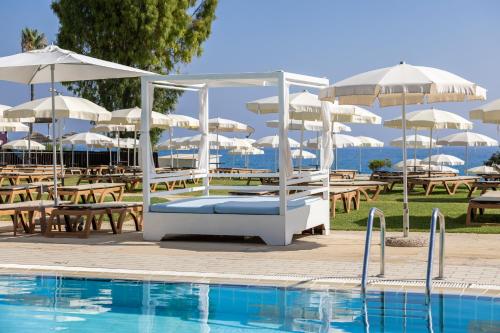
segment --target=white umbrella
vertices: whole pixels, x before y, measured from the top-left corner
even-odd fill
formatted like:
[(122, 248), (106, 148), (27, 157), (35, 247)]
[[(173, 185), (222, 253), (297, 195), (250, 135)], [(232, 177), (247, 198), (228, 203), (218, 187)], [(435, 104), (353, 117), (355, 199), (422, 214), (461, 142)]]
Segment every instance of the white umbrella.
[(491, 138), (487, 136), (481, 134), (470, 132), (459, 132), (444, 137), (440, 139), (437, 143), (442, 145), (451, 146), (465, 146), (465, 167), (467, 171), (469, 156), (468, 147), (471, 146), (475, 147), (479, 147), (498, 146), (498, 141)]
[(57, 186), (56, 157), (57, 157), (55, 137), (56, 132), (55, 127), (56, 116), (55, 115), (55, 99), (56, 93), (55, 86), (55, 82), (77, 81), (135, 77), (155, 74), (149, 72), (126, 66), (78, 54), (71, 51), (64, 50), (54, 45), (52, 45), (40, 50), (36, 50), (4, 57), (0, 58), (0, 80), (17, 82), (26, 84), (47, 83), (51, 82), (52, 108), (53, 153), (54, 193), (55, 203), (58, 203)]
[(303, 150), (302, 153), (299, 149), (295, 149), (291, 151), (291, 155), (293, 159), (303, 158), (304, 159), (312, 159), (316, 158), (316, 155), (310, 152)]
[[(254, 128), (246, 124), (232, 120), (218, 117), (209, 119), (208, 127), (209, 125), (209, 131), (214, 132), (218, 136), (222, 132), (245, 132), (250, 135), (255, 131)], [(216, 156), (219, 156), (219, 150), (217, 147), (216, 152)], [(219, 163), (218, 159), (216, 163)]]
[(18, 122), (0, 122), (0, 132), (27, 132), (29, 131), (29, 127), (28, 126)]
[(79, 133), (64, 139), (62, 144), (79, 145), (85, 145), (87, 148), (86, 152), (87, 162), (87, 169), (89, 166), (89, 160), (88, 147), (105, 148), (109, 148), (113, 147), (114, 143), (112, 139), (106, 136), (100, 134), (89, 132), (85, 132), (83, 133)]
[(34, 141), (29, 142), (28, 140), (24, 139), (21, 139), (17, 140), (10, 141), (1, 146), (2, 150), (18, 150), (22, 151), (22, 163), (24, 166), (24, 151), (28, 150), (29, 149), (37, 151), (42, 151), (46, 149), (44, 145)]
[(422, 160), (423, 163), (438, 165), (444, 165), (451, 166), (460, 165), (464, 165), (464, 161), (463, 160), (452, 155), (440, 154), (436, 154), (438, 155), (433, 155)]
[(359, 147), (359, 171), (361, 174), (362, 168), (362, 151), (361, 153), (362, 148), (371, 147), (383, 147), (384, 143), (383, 142), (373, 138), (365, 136), (357, 136), (357, 138), (360, 142), (361, 143)]
[(498, 99), (493, 101), (486, 104), (480, 106), (470, 111), (470, 119), (478, 119), (485, 123), (490, 123), (500, 125), (500, 99)]
[[(54, 105), (52, 105), (52, 97), (39, 99), (27, 102), (14, 107), (4, 112), (5, 117), (14, 118), (32, 117), (36, 121), (41, 120), (45, 122), (51, 121), (53, 111), (55, 118), (61, 120), (65, 118), (93, 121), (105, 121), (111, 118), (110, 113), (104, 108), (86, 99), (76, 97), (59, 95), (54, 97)], [(63, 153), (61, 147), (60, 151), (61, 169), (61, 173), (63, 170)], [(59, 126), (59, 142), (61, 143), (62, 128)], [(61, 121), (57, 123), (61, 126)]]
[(349, 123), (372, 124), (381, 124), (383, 119), (379, 116), (361, 107), (354, 105), (340, 105), (336, 100), (333, 104), (329, 104), (332, 120)]
[[(275, 169), (278, 170), (278, 154), (279, 140), (279, 136), (277, 135), (273, 135), (275, 136), (268, 136), (258, 139), (253, 145), (258, 148), (271, 148), (275, 149)], [(297, 148), (302, 147), (300, 143), (290, 138), (288, 138), (289, 147), (292, 148)]]
[[(470, 121), (456, 114), (449, 112), (433, 108), (410, 112), (406, 116), (406, 127), (415, 129), (415, 137), (418, 129), (430, 129), (430, 138), (432, 139), (434, 129), (453, 129), (468, 130), (472, 129), (473, 125)], [(402, 128), (402, 117), (384, 121), (384, 127), (398, 128)], [(430, 157), (432, 153), (432, 141), (430, 141), (429, 152)], [(430, 160), (428, 160), (429, 166), (429, 173), (430, 171)]]
[(459, 173), (459, 170), (448, 166), (442, 165), (432, 165), (424, 164), (420, 166), (423, 171), (430, 171), (428, 172), (435, 171), (442, 172)]
[(480, 166), (474, 167), (467, 170), (468, 173), (477, 174), (497, 174), (499, 173), (497, 169), (493, 167), (489, 166), (482, 165)]
[[(108, 133), (115, 132), (115, 136), (114, 141), (116, 141), (114, 147), (117, 148), (117, 163), (121, 162), (120, 161), (121, 148), (126, 149), (134, 149), (134, 144), (130, 148), (128, 143), (123, 141), (120, 137), (120, 132), (133, 132), (138, 130), (137, 125), (131, 125), (109, 124), (99, 124), (90, 129), (90, 132), (99, 133)], [(110, 162), (111, 160), (111, 149), (110, 151)]]
[(4, 105), (0, 105), (0, 122), (22, 122), (20, 123), (27, 122), (33, 122), (36, 120), (35, 119), (31, 117), (23, 118), (6, 118), (4, 114), (4, 112), (12, 108), (11, 106)]
[(333, 133), (332, 136), (332, 146), (335, 150), (335, 169), (338, 169), (338, 158), (337, 153), (339, 148), (354, 147), (358, 147), (362, 145), (361, 141), (356, 137), (348, 135), (343, 134)]
[(416, 149), (420, 149), (427, 148), (431, 147), (431, 141), (433, 147), (436, 147), (436, 140), (431, 138), (427, 136), (421, 135), (410, 135), (406, 137), (406, 140), (403, 139), (403, 137), (399, 137), (390, 141), (390, 145), (396, 147), (403, 147), (405, 140), (407, 146), (412, 146)]
[(406, 165), (406, 168), (413, 168), (422, 166), (422, 160), (418, 159), (409, 159), (405, 161), (400, 161), (394, 164), (393, 166), (395, 169), (402, 170)]
[[(438, 69), (428, 67), (407, 65), (403, 61), (399, 65), (375, 70), (353, 76), (320, 91), (320, 99), (333, 102), (338, 98), (339, 104), (372, 105), (377, 99), (381, 107), (402, 105), (403, 137), (406, 137), (406, 105), (411, 104), (440, 102), (463, 101), (467, 99), (486, 99), (486, 90), (471, 82), (451, 73)], [(404, 236), (408, 236), (409, 230), (409, 218), (407, 176), (407, 169), (403, 168), (403, 226)], [(407, 161), (406, 141), (403, 145), (403, 160)]]
[(234, 156), (235, 155), (239, 155), (244, 156), (245, 162), (245, 167), (248, 168), (249, 164), (249, 156), (252, 155), (263, 155), (264, 151), (255, 147), (251, 146), (250, 148), (242, 147), (229, 150), (229, 154)]

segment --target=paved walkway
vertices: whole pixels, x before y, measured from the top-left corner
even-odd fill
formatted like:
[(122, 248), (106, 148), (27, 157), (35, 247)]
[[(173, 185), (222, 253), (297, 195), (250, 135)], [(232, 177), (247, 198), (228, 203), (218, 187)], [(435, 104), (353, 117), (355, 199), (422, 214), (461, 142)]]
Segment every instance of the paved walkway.
[[(9, 226), (0, 228), (0, 272), (23, 272), (62, 273), (69, 275), (75, 272), (87, 276), (105, 276), (126, 275), (139, 278), (146, 278), (229, 281), (264, 280), (279, 284), (284, 281), (289, 285), (330, 282), (359, 285), (364, 242), (364, 232), (348, 232), (332, 231), (330, 236), (314, 235), (297, 237), (292, 245), (285, 247), (270, 247), (254, 240), (209, 238), (154, 242), (144, 242), (140, 233), (130, 232), (118, 235), (95, 233), (88, 239), (62, 238), (46, 238), (39, 235), (25, 235), (13, 237)], [(481, 285), (481, 289), (500, 294), (500, 235), (454, 234), (446, 234), (446, 261), (444, 286), (462, 289), (468, 286)], [(379, 266), (379, 242), (377, 232), (372, 244), (370, 274), (373, 284), (417, 286), (420, 291), (425, 276), (427, 248), (386, 248), (386, 279), (375, 279)], [(437, 250), (434, 272), (437, 272)]]

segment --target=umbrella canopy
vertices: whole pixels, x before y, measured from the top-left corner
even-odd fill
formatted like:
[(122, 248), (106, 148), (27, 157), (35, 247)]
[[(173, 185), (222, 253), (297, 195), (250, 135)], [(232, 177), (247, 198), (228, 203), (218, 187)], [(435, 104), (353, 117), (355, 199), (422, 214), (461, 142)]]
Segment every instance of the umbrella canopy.
[(215, 118), (209, 119), (209, 131), (217, 133), (222, 132), (246, 132), (250, 134), (254, 132), (254, 128), (250, 126), (243, 123), (232, 120), (217, 117)]
[(0, 105), (0, 121), (3, 122), (33, 122), (36, 120), (30, 117), (26, 118), (5, 118), (4, 113), (4, 111), (8, 110), (12, 108), (11, 106), (4, 105)]
[(335, 148), (358, 147), (362, 145), (361, 141), (356, 137), (348, 135), (335, 133), (332, 136), (332, 144), (334, 148)]
[(312, 159), (316, 158), (316, 155), (310, 152), (302, 150), (302, 151), (298, 149), (295, 149), (291, 151), (291, 155), (293, 159), (301, 158), (306, 159)]
[[(101, 124), (129, 125), (140, 125), (141, 121), (141, 116), (142, 110), (137, 107), (132, 107), (134, 108), (116, 110), (111, 112), (111, 118), (106, 121), (99, 122)], [(171, 127), (172, 121), (165, 115), (158, 112), (153, 111), (151, 115), (151, 126), (157, 128), (166, 128)]]
[(85, 132), (83, 133), (79, 133), (66, 138), (63, 140), (63, 144), (80, 145), (103, 148), (113, 147), (113, 140), (106, 136), (100, 134), (89, 132)]
[(424, 164), (420, 166), (423, 171), (430, 171), (447, 172), (454, 173), (458, 174), (460, 170), (443, 165), (430, 165)]
[[(406, 128), (429, 129), (449, 129), (470, 130), (473, 126), (472, 122), (456, 114), (449, 112), (433, 108), (427, 109), (410, 112), (406, 115)], [(390, 120), (384, 121), (384, 126), (394, 128), (402, 128), (402, 117), (398, 117)]]
[(480, 119), (483, 123), (487, 123), (500, 124), (500, 98), (470, 111), (470, 119)]
[(489, 166), (482, 165), (480, 166), (474, 167), (467, 170), (468, 173), (477, 174), (497, 174), (499, 173), (497, 169), (493, 167)]
[[(1, 149), (8, 150), (6, 149), (15, 150), (28, 150), (29, 145), (28, 140), (22, 139), (18, 140), (14, 140), (4, 144)], [(46, 149), (44, 145), (34, 141), (31, 141), (31, 149), (33, 150), (42, 151)]]
[(227, 146), (227, 148), (232, 149), (242, 148), (245, 149), (250, 149), (255, 141), (257, 140), (242, 138), (231, 138), (229, 139), (233, 142)]
[[(56, 119), (68, 118), (75, 119), (93, 121), (106, 121), (111, 119), (111, 114), (104, 108), (86, 99), (82, 98), (67, 96), (55, 96), (54, 101), (55, 101), (54, 110)], [(30, 117), (38, 119), (52, 119), (52, 98), (48, 97), (27, 102), (12, 108), (4, 112), (4, 116), (8, 118), (17, 118)]]
[[(419, 135), (410, 135), (406, 137), (406, 141), (407, 145), (412, 147), (415, 148), (430, 148), (430, 144), (432, 141), (432, 146), (436, 148), (436, 140), (431, 138), (427, 136)], [(396, 147), (402, 147), (404, 142), (403, 137), (399, 137), (390, 141), (390, 145)]]
[(458, 165), (464, 165), (464, 161), (459, 158), (456, 157), (451, 155), (441, 154), (436, 154), (438, 155), (433, 155), (422, 160), (423, 163), (429, 163), (437, 165), (447, 165), (451, 166)]
[[(50, 45), (43, 49), (26, 52), (0, 58), (0, 80), (4, 80), (26, 84), (47, 83), (52, 81), (57, 82), (77, 81), (135, 77), (155, 74), (146, 71), (78, 54), (74, 52), (62, 49), (55, 45)], [(55, 65), (54, 77), (51, 79), (51, 65)]]
[[(312, 131), (319, 132), (323, 130), (323, 122), (314, 120), (313, 121), (309, 120), (303, 120), (305, 121), (299, 120), (294, 119), (290, 121), (289, 126), (289, 130), (308, 131)], [(332, 122), (332, 131), (337, 133), (340, 132), (351, 132), (351, 128), (344, 124), (337, 122)], [(266, 126), (272, 128), (278, 128), (279, 124), (279, 120), (271, 120), (266, 122)]]
[(358, 136), (356, 137), (360, 142), (361, 143), (360, 146), (363, 147), (383, 147), (384, 145), (384, 143), (383, 142), (373, 138), (365, 136)]
[(127, 140), (123, 138), (122, 138), (118, 140), (117, 138), (112, 138), (113, 143), (112, 146), (112, 147), (116, 148), (131, 149), (134, 147), (133, 139), (131, 140)]
[(398, 65), (374, 70), (359, 74), (338, 82), (333, 85), (320, 91), (319, 99), (333, 102), (337, 97), (340, 104), (371, 105), (377, 100), (382, 107), (390, 106), (414, 104), (471, 100), (484, 100), (486, 96), (486, 90), (472, 82), (446, 71), (434, 68), (421, 66), (415, 66), (402, 62)]
[(28, 126), (18, 122), (0, 122), (0, 132), (27, 132), (29, 131), (29, 127)]
[(437, 143), (442, 145), (453, 146), (498, 146), (498, 141), (487, 136), (480, 134), (472, 132), (458, 132), (460, 133), (455, 133), (444, 137), (438, 140)]
[[(406, 162), (406, 167), (408, 168), (412, 167), (411, 168), (422, 166), (422, 160), (418, 159), (408, 159)], [(405, 165), (404, 161), (399, 161), (393, 165), (393, 168), (400, 170), (402, 170), (403, 169)]]
[(199, 128), (199, 120), (188, 116), (177, 114), (170, 113), (165, 115), (169, 120), (169, 127), (177, 127), (194, 130)]
[(50, 116), (52, 120), (53, 142), (52, 149), (53, 153), (54, 197), (55, 204), (58, 204), (57, 186), (58, 182), (56, 168), (57, 155), (56, 148), (56, 126), (55, 97), (56, 93), (55, 86), (55, 82), (79, 81), (132, 77), (136, 77), (155, 74), (149, 72), (126, 66), (82, 55), (77, 54), (73, 52), (61, 49), (54, 45), (52, 45), (40, 50), (36, 50), (4, 57), (0, 57), (0, 80), (10, 81), (27, 84), (46, 83), (51, 83), (52, 106), (52, 112)]
[(249, 147), (251, 148), (237, 148), (229, 150), (229, 154), (232, 155), (260, 155), (264, 154), (264, 151), (260, 149), (253, 147)]
[(98, 133), (123, 132), (132, 132), (137, 130), (137, 127), (134, 125), (127, 125), (107, 124), (99, 124), (101, 125), (97, 125), (90, 129), (91, 132)]
[[(208, 134), (208, 139), (210, 143), (211, 148), (224, 148), (233, 147), (234, 145), (233, 141), (230, 139), (226, 137), (221, 135), (217, 135), (213, 133)], [(201, 142), (201, 138), (202, 136), (203, 135), (199, 134), (198, 135), (187, 137), (186, 137), (178, 142), (182, 145), (195, 146), (199, 146)]]
[(379, 116), (361, 107), (353, 105), (340, 105), (336, 100), (335, 103), (327, 105), (329, 106), (332, 119), (337, 121), (349, 123), (374, 124), (381, 124), (383, 119)]
[[(258, 148), (278, 148), (279, 146), (279, 138), (278, 134), (273, 136), (268, 136), (258, 139), (253, 145)], [(289, 145), (292, 148), (298, 148), (300, 145), (300, 143), (288, 137)]]
[[(178, 148), (182, 147), (186, 147), (187, 144), (184, 142), (183, 144), (183, 141), (187, 140), (188, 137), (181, 137), (179, 138), (173, 138), (169, 139), (157, 144), (156, 147), (157, 150), (180, 149)], [(195, 147), (195, 144), (191, 146)]]

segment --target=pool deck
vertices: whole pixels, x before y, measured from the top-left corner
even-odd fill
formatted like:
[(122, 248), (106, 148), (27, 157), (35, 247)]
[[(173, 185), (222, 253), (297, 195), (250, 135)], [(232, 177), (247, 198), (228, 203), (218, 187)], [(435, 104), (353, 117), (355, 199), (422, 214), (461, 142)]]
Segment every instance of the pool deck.
[[(9, 224), (2, 222), (0, 226), (0, 274), (38, 274), (106, 278), (114, 278), (242, 284), (252, 284), (295, 287), (345, 289), (359, 288), (365, 233), (334, 231), (328, 236), (312, 235), (296, 237), (292, 245), (285, 247), (271, 247), (253, 240), (204, 238), (157, 242), (144, 242), (140, 233), (130, 231), (120, 235), (113, 235), (106, 233), (93, 233), (89, 239), (67, 238), (46, 238), (40, 235), (24, 235), (13, 237)], [(434, 289), (463, 294), (486, 294), (500, 297), (500, 236), (484, 234), (461, 234), (447, 233), (446, 238), (445, 281), (436, 281)], [(427, 248), (386, 248), (386, 279), (376, 278), (379, 267), (379, 244), (378, 233), (374, 233), (371, 255), (369, 288), (378, 289), (424, 291)], [(437, 251), (433, 271), (437, 274)]]

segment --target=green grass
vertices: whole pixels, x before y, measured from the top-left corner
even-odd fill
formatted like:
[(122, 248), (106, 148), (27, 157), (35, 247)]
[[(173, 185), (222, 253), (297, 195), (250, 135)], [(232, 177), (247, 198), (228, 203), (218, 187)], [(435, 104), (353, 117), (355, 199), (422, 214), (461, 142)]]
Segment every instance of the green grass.
[[(446, 218), (446, 232), (452, 232), (475, 233), (500, 233), (500, 224), (496, 225), (491, 225), (485, 224), (481, 225), (465, 226), (465, 222), (468, 202), (466, 189), (462, 188), (454, 195), (448, 195), (444, 189), (438, 188), (430, 195), (426, 197), (420, 187), (416, 192), (411, 192), (409, 196), (410, 220), (410, 231), (429, 231), (430, 223), (430, 218), (433, 208), (439, 208)], [(366, 223), (369, 210), (372, 207), (376, 207), (382, 210), (386, 217), (386, 221), (387, 229), (391, 231), (401, 231), (402, 221), (402, 187), (396, 187), (394, 191), (389, 193), (382, 193), (376, 201), (368, 202), (362, 200), (359, 211), (352, 211), (348, 214), (344, 213), (338, 208), (336, 218), (331, 220), (331, 228), (335, 230), (366, 230)], [(486, 210), (484, 216), (480, 216), (478, 221), (483, 222), (500, 222), (500, 210)]]

